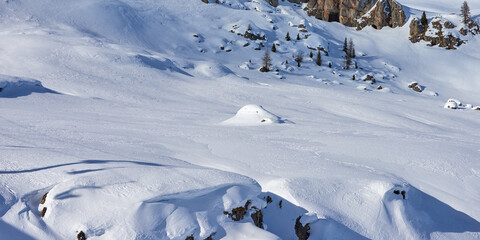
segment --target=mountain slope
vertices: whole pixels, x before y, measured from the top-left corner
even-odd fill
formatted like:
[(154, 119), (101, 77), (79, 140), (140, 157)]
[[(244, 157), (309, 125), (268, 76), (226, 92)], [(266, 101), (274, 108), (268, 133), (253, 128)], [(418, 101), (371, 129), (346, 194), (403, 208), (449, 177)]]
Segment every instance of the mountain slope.
[[(74, 239), (81, 230), (88, 239), (185, 239), (191, 235), (196, 239), (294, 239), (307, 223), (310, 227), (310, 239), (443, 239), (478, 239), (480, 230), (479, 186), (480, 170), (478, 143), (480, 139), (478, 112), (470, 109), (480, 104), (479, 37), (469, 36), (469, 42), (454, 51), (409, 42), (408, 23), (402, 28), (377, 30), (368, 27), (360, 31), (335, 23), (323, 22), (307, 16), (302, 7), (284, 1), (276, 9), (262, 1), (228, 0), (218, 4), (205, 4), (200, 1), (154, 0), (131, 1), (103, 0), (59, 1), (12, 0), (0, 4), (1, 24), (0, 33), (0, 110), (0, 231), (11, 239)], [(418, 16), (426, 9), (429, 16), (450, 14), (458, 4), (426, 0), (420, 4), (405, 0), (409, 17)], [(344, 70), (342, 46), (345, 37), (352, 38), (356, 44), (358, 69)], [(264, 51), (277, 43), (277, 53), (271, 53), (274, 72), (258, 72)], [(323, 65), (318, 67), (308, 55), (316, 47), (323, 47)], [(443, 105), (450, 97), (465, 101), (459, 110), (444, 109)], [(265, 41), (248, 39), (243, 36), (250, 24), (251, 32), (266, 37)], [(408, 86), (414, 80), (426, 88), (422, 93), (413, 92)], [(293, 59), (299, 53), (305, 54), (300, 68)], [(258, 227), (258, 210), (262, 210), (264, 229)], [(238, 222), (235, 212), (244, 211), (245, 215)], [(478, 6), (472, 3), (472, 13), (479, 14)], [(234, 125), (224, 123), (236, 115)], [(372, 75), (377, 82), (361, 80)], [(284, 40), (288, 31), (293, 41)], [(459, 17), (450, 16), (458, 25)]]

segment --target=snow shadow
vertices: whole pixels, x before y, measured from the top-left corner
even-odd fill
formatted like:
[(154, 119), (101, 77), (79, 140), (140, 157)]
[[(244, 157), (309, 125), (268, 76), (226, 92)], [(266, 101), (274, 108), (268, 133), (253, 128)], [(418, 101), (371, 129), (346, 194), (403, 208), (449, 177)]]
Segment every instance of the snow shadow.
[(54, 91), (43, 86), (40, 81), (36, 80), (16, 77), (0, 75), (0, 98), (16, 98), (20, 97), (27, 96), (33, 93), (46, 93), (59, 94), (58, 92)]
[(194, 77), (192, 75), (184, 71), (176, 66), (175, 63), (168, 59), (166, 59), (163, 61), (160, 60), (152, 57), (148, 57), (143, 55), (136, 55), (135, 58), (148, 67), (164, 71), (167, 70), (171, 70), (169, 71), (176, 72), (190, 77)]
[(58, 194), (53, 197), (57, 200), (62, 200), (70, 198), (76, 198), (81, 196), (73, 193), (74, 191), (82, 189), (99, 189), (102, 187), (94, 186), (82, 186), (80, 187), (76, 187)]
[(405, 195), (405, 199), (400, 195), (393, 194), (395, 188), (388, 192), (384, 198), (385, 206), (388, 212), (392, 216), (393, 216), (400, 211), (395, 211), (395, 207), (391, 203), (396, 200), (399, 201), (403, 201), (404, 209), (405, 209), (402, 213), (403, 216), (397, 216), (412, 224), (412, 228), (420, 235), (430, 239), (430, 235), (435, 232), (451, 233), (480, 232), (480, 222), (462, 212), (455, 209), (443, 202), (425, 193), (414, 187), (410, 186)]
[(310, 227), (310, 235), (309, 239), (349, 239), (353, 240), (360, 239), (362, 240), (367, 238), (352, 230), (348, 227), (331, 218), (320, 218), (315, 214), (309, 214), (307, 210), (290, 202), (287, 200), (271, 192), (263, 192), (259, 197), (267, 200), (267, 207), (263, 209), (264, 223), (268, 226), (268, 230), (283, 239), (298, 239), (295, 231), (296, 219), (300, 216), (300, 221), (304, 227), (308, 223)]
[(5, 222), (0, 219), (0, 238), (7, 236), (9, 240), (34, 240), (36, 239), (26, 234), (20, 230), (9, 224)]
[[(296, 231), (297, 219), (301, 218), (302, 226), (308, 224), (310, 228), (310, 239), (367, 239), (344, 225), (330, 218), (319, 218), (314, 214), (309, 214), (307, 210), (294, 204), (279, 196), (269, 192), (255, 192), (245, 186), (226, 185), (207, 189), (178, 193), (171, 195), (159, 196), (143, 202), (137, 211), (135, 219), (138, 231), (137, 240), (146, 239), (184, 239), (190, 235), (197, 239), (205, 239), (209, 236), (220, 239), (228, 235), (234, 225), (243, 226), (251, 226), (248, 231), (259, 233), (266, 231), (275, 235), (282, 239), (298, 239)], [(234, 204), (229, 208), (224, 208), (232, 201), (227, 195), (234, 188), (243, 189), (246, 198)], [(241, 212), (240, 208), (244, 207), (244, 215), (235, 221), (228, 213), (232, 211), (232, 207)], [(262, 228), (256, 226), (253, 215), (260, 212)]]
[[(86, 164), (87, 165), (94, 164), (98, 164), (121, 163), (128, 163), (138, 165), (157, 167), (164, 167), (168, 166), (168, 165), (146, 162), (135, 161), (125, 160), (82, 160), (84, 161), (70, 163), (60, 164), (43, 167), (30, 169), (18, 170), (12, 170), (0, 171), (0, 174), (10, 174), (27, 173), (40, 171), (55, 168), (67, 166), (78, 165)], [(75, 172), (69, 172), (69, 174), (74, 174), (87, 173), (85, 172), (77, 171), (77, 172), (73, 171)], [(92, 169), (89, 171), (99, 171), (104, 169)], [(81, 170), (83, 171), (87, 171), (88, 173), (88, 170)]]

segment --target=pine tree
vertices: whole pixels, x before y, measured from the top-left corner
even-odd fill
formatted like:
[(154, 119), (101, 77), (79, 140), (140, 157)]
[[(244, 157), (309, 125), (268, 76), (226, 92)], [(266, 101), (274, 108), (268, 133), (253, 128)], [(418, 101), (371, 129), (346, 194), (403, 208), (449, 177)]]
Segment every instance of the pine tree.
[(332, 64), (333, 63), (329, 62), (329, 68), (332, 68)]
[(313, 54), (310, 50), (309, 57), (312, 58), (313, 58)]
[(287, 32), (286, 37), (285, 36), (286, 41), (290, 41), (291, 39), (289, 32)]
[(302, 53), (298, 53), (295, 58), (294, 60), (297, 62), (297, 66), (300, 67), (301, 67), (301, 64), (303, 60), (303, 55)]
[(359, 63), (355, 62), (355, 69), (358, 69), (358, 64)]
[(301, 40), (299, 34), (297, 34), (296, 40)]
[(271, 50), (272, 52), (276, 52), (276, 49), (275, 42), (272, 46)]
[(355, 58), (355, 48), (354, 43), (352, 38), (351, 38), (348, 45), (347, 49), (347, 53), (345, 54), (349, 55), (350, 58)]
[(461, 7), (461, 15), (463, 19), (462, 21), (466, 26), (471, 20), (470, 8), (469, 7), (467, 1), (464, 1), (464, 2)]
[(356, 76), (354, 74), (352, 77), (352, 80), (356, 80)]
[(267, 51), (266, 49), (263, 59), (262, 57), (262, 65), (263, 65), (261, 69), (259, 70), (262, 72), (269, 72), (270, 70), (270, 68), (272, 65), (271, 61), (272, 62), (268, 48), (267, 47)]
[(319, 49), (317, 53), (316, 64), (319, 66), (323, 65), (322, 64), (322, 58), (320, 50)]
[(421, 23), (423, 26), (427, 26), (428, 24), (428, 22), (425, 11), (424, 11), (421, 18)]
[(348, 48), (348, 44), (347, 39), (346, 37), (344, 43), (343, 48), (343, 50), (345, 53), (349, 53), (347, 52)]

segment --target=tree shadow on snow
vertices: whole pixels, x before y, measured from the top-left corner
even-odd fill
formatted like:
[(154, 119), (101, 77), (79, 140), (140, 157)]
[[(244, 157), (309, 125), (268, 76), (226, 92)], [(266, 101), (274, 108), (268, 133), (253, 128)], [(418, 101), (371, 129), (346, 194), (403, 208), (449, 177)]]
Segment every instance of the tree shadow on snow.
[(169, 71), (176, 72), (190, 77), (194, 77), (192, 75), (175, 66), (175, 63), (168, 59), (166, 59), (163, 61), (160, 60), (152, 57), (149, 57), (141, 55), (136, 55), (135, 58), (141, 62), (143, 64), (149, 67), (164, 71), (167, 70), (171, 70)]
[[(165, 167), (169, 165), (157, 164), (158, 163), (145, 162), (125, 160), (82, 160), (84, 161), (70, 163), (60, 164), (43, 167), (30, 169), (20, 170), (0, 171), (0, 174), (12, 174), (25, 173), (36, 172), (38, 171), (67, 166), (78, 165), (86, 164), (87, 165), (94, 164), (98, 164), (121, 163), (128, 163), (138, 165), (157, 167)], [(104, 169), (92, 169), (90, 170), (86, 170), (69, 172), (69, 174), (77, 174), (86, 173), (89, 171), (99, 171)]]
[(36, 239), (28, 235), (20, 230), (9, 224), (1, 220), (0, 221), (0, 237), (1, 239), (18, 240), (33, 240)]

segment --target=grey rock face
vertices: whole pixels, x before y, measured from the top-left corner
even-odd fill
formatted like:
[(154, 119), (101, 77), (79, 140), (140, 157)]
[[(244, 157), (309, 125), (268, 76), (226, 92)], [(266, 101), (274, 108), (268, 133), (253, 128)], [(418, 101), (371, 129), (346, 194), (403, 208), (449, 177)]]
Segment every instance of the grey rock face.
[(308, 7), (307, 11), (309, 15), (314, 16), (319, 19), (332, 22), (339, 22), (347, 26), (354, 27), (361, 29), (367, 26), (372, 26), (375, 28), (380, 29), (385, 26), (394, 27), (403, 26), (406, 22), (406, 16), (402, 6), (394, 0), (308, 0)]

